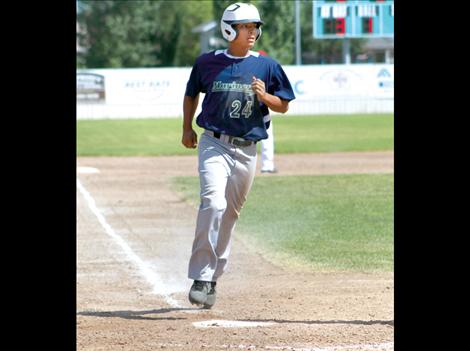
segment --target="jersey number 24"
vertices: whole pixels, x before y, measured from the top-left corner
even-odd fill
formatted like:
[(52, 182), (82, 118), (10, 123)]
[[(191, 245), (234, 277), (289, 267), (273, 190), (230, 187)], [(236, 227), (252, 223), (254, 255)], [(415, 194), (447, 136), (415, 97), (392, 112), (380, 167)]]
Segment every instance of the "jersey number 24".
[[(239, 112), (241, 108), (242, 104), (240, 100), (234, 100), (231, 105), (232, 109), (230, 112), (230, 117), (233, 118), (240, 118), (240, 114)], [(251, 116), (252, 112), (252, 107), (253, 101), (247, 101), (241, 112), (242, 114), (245, 118), (249, 118)]]

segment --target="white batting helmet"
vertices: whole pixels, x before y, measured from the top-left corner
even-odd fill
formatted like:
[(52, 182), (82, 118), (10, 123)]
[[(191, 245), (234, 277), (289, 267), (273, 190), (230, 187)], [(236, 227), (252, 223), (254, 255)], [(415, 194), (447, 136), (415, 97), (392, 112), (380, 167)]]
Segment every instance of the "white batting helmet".
[(260, 26), (264, 23), (261, 21), (259, 13), (257, 9), (254, 5), (246, 3), (236, 3), (227, 7), (224, 12), (220, 23), (222, 34), (225, 39), (230, 42), (236, 39), (238, 32), (236, 28), (232, 25), (240, 23), (251, 23), (253, 22), (257, 24), (258, 33), (256, 37), (256, 41), (260, 37), (262, 32)]

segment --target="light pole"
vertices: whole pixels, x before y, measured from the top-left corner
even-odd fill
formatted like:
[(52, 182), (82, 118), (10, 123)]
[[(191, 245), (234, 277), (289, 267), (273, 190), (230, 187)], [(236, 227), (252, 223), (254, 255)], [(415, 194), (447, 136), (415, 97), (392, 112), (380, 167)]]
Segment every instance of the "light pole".
[(301, 65), (301, 41), (300, 20), (300, 2), (299, 0), (295, 0), (295, 30), (296, 36), (295, 40), (296, 44), (296, 65)]

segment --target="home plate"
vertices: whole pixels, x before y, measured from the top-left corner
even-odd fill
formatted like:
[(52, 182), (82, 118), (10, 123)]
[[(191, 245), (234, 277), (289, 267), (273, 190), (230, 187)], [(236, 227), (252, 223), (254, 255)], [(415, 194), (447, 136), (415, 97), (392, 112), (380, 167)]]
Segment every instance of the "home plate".
[(77, 170), (78, 173), (84, 174), (88, 174), (99, 173), (99, 170), (97, 168), (89, 167), (78, 167)]
[(270, 322), (263, 322), (241, 321), (218, 320), (210, 320), (208, 321), (194, 322), (192, 323), (195, 327), (200, 328), (234, 328), (247, 327), (251, 327), (266, 326), (273, 325), (276, 323)]

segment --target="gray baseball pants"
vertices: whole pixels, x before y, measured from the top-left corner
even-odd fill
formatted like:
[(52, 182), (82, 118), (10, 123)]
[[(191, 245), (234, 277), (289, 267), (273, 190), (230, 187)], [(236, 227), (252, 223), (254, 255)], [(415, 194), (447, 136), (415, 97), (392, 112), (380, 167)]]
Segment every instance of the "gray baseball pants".
[(188, 272), (188, 277), (193, 280), (216, 281), (226, 269), (231, 246), (232, 233), (243, 205), (251, 188), (256, 170), (256, 144), (244, 147), (238, 147), (213, 137), (206, 130), (201, 136), (198, 147), (200, 190), (200, 204)]

